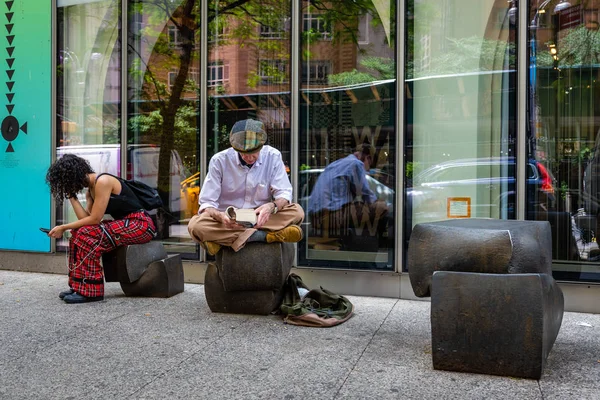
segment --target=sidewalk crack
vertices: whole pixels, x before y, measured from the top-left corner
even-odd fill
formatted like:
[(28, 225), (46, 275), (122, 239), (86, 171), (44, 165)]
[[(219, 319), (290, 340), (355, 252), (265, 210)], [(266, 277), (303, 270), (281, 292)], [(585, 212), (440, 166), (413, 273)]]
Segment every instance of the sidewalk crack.
[(361, 353), (354, 363), (341, 384), (332, 398), (337, 398), (339, 395), (341, 390), (345, 385), (347, 381), (359, 362), (363, 357), (364, 354), (368, 348), (371, 344), (374, 338), (380, 330), (382, 326), (387, 320), (391, 313), (401, 299), (397, 299), (393, 305), (385, 316), (380, 324), (371, 336), (371, 337)]
[[(198, 346), (198, 350), (192, 352), (186, 357), (175, 363), (170, 367), (158, 373), (147, 382), (141, 385), (136, 389), (125, 397), (130, 398), (136, 398), (135, 396), (142, 390), (158, 380), (164, 377), (169, 373), (174, 370), (205, 349), (214, 343), (216, 343), (224, 337), (232, 334), (233, 329), (231, 329), (224, 334), (213, 338), (215, 339), (202, 345), (196, 340), (191, 341)], [(251, 318), (245, 318), (238, 326), (248, 323)]]

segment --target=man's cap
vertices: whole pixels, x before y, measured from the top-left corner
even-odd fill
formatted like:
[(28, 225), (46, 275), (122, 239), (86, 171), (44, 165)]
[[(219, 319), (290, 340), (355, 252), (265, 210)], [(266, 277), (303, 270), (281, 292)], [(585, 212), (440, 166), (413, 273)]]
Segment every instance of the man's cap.
[(231, 146), (237, 151), (241, 153), (252, 153), (260, 150), (267, 140), (267, 135), (263, 128), (263, 122), (251, 119), (247, 119), (245, 120), (237, 121), (232, 128), (230, 134), (229, 138)]

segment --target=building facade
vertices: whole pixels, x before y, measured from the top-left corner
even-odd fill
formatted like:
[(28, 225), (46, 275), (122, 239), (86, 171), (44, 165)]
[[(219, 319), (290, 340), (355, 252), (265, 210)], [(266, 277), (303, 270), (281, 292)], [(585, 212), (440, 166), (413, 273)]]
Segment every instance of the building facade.
[[(46, 132), (48, 160), (33, 173), (39, 181), (51, 161), (69, 152), (87, 157), (95, 170), (142, 180), (158, 189), (166, 206), (155, 214), (161, 240), (169, 251), (184, 256), (187, 280), (201, 282), (204, 263), (211, 260), (187, 234), (187, 223), (198, 208), (198, 195), (211, 155), (228, 147), (228, 132), (236, 120), (255, 117), (265, 123), (269, 144), (281, 150), (297, 200), (307, 212), (303, 240), (297, 245), (297, 271), (308, 280), (344, 293), (413, 298), (407, 279), (405, 257), (412, 228), (418, 223), (453, 218), (548, 220), (552, 227), (553, 272), (565, 289), (568, 309), (599, 312), (600, 250), (596, 237), (600, 232), (600, 118), (600, 85), (597, 68), (600, 63), (600, 0), (585, 1), (425, 0), (289, 0), (53, 0), (45, 22), (51, 27), (49, 70), (51, 78), (48, 113), (52, 114)], [(313, 189), (325, 167), (369, 144), (370, 164), (365, 176), (370, 189), (378, 198), (374, 209), (357, 192), (349, 205), (335, 214), (316, 199)], [(9, 234), (0, 237), (0, 268), (58, 271), (64, 267), (65, 241), (42, 243), (47, 252), (17, 246)], [(50, 225), (76, 218), (67, 206), (56, 207), (47, 191), (34, 194), (46, 198)], [(8, 153), (24, 136), (3, 135), (4, 166), (11, 165)], [(6, 3), (6, 13), (18, 15), (20, 0)]]

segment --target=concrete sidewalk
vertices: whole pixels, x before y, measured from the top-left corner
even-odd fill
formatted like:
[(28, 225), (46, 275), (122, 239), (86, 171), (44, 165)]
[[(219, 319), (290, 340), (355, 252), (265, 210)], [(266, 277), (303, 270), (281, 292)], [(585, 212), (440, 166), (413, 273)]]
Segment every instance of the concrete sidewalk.
[(342, 325), (327, 329), (299, 327), (284, 324), (279, 316), (248, 316), (211, 313), (206, 304), (203, 285), (186, 284), (185, 292), (168, 299), (125, 298), (118, 283), (107, 283), (105, 301), (80, 305), (67, 305), (56, 296), (66, 287), (66, 276), (0, 270), (0, 399), (203, 399), (365, 399), (600, 399), (600, 315), (565, 313), (562, 327), (540, 381), (432, 370), (429, 315), (429, 302), (349, 296), (356, 308), (355, 316)]

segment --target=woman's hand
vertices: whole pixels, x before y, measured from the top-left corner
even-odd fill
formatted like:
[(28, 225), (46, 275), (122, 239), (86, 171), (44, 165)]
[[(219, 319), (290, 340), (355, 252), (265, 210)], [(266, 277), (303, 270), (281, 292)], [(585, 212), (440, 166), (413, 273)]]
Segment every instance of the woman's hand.
[(63, 226), (65, 225), (60, 225), (51, 229), (47, 236), (57, 239), (63, 238), (62, 237), (64, 233), (67, 229)]

